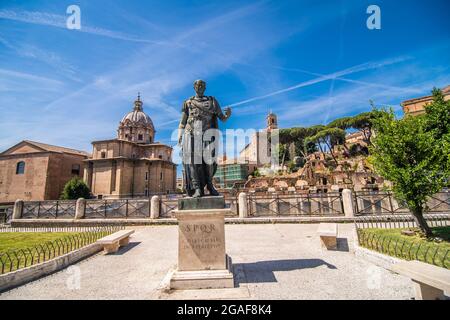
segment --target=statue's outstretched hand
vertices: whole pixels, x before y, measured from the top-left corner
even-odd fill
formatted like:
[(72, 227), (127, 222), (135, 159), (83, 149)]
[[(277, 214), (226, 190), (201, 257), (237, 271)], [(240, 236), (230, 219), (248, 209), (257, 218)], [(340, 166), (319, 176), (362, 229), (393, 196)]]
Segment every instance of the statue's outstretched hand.
[(223, 111), (225, 111), (225, 115), (227, 119), (231, 116), (231, 109), (232, 108), (228, 107)]

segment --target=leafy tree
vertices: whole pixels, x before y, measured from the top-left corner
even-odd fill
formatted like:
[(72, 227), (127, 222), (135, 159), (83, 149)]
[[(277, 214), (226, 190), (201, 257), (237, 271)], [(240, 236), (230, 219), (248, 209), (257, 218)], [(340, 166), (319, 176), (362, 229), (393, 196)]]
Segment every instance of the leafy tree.
[(397, 199), (407, 205), (420, 228), (427, 236), (431, 236), (431, 231), (423, 216), (428, 198), (443, 188), (448, 182), (450, 175), (450, 101), (444, 101), (441, 91), (433, 90), (434, 100), (426, 109), (426, 114), (419, 116), (407, 116), (397, 121), (392, 110), (386, 110), (378, 111), (378, 116), (373, 122), (374, 129), (376, 134), (373, 138), (373, 144), (370, 148), (371, 155), (370, 160), (378, 174), (393, 183), (393, 191)]
[(288, 146), (285, 144), (281, 144), (281, 143), (276, 146), (277, 150), (276, 150), (278, 154), (279, 162), (280, 163), (283, 165), (285, 161), (289, 161), (289, 157)]
[(379, 116), (379, 113), (372, 104), (373, 110), (369, 112), (364, 112), (354, 116), (348, 117), (339, 118), (329, 123), (326, 127), (333, 128), (339, 128), (345, 130), (352, 128), (362, 132), (365, 140), (369, 145), (371, 142), (373, 121)]
[[(318, 150), (315, 143), (305, 143), (306, 139), (314, 135), (321, 130), (327, 128), (322, 125), (318, 125), (310, 127), (297, 127), (279, 130), (279, 140), (280, 144), (283, 144), (285, 149), (288, 149), (290, 144), (293, 143), (295, 147), (295, 154), (303, 158), (303, 161), (307, 161), (306, 160), (307, 155)], [(285, 162), (289, 160), (294, 160), (290, 157), (285, 157)], [(282, 163), (282, 158), (283, 154), (280, 154), (280, 163)]]
[(83, 180), (77, 177), (74, 177), (65, 184), (63, 191), (60, 198), (62, 200), (75, 200), (79, 198), (90, 198), (90, 192), (89, 188)]
[(333, 152), (334, 145), (340, 144), (345, 141), (345, 130), (338, 128), (325, 128), (314, 135), (306, 139), (306, 143), (312, 142), (317, 144), (322, 153), (324, 153), (324, 150), (322, 146), (324, 144), (326, 145), (328, 150), (336, 163), (337, 165), (337, 160)]

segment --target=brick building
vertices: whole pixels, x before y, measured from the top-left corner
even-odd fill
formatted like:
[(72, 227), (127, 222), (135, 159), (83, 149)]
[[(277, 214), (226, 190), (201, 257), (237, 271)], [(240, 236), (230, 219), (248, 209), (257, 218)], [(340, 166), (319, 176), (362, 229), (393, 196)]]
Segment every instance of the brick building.
[(4, 203), (13, 202), (18, 199), (29, 200), (43, 200), (58, 199), (66, 182), (75, 176), (83, 177), (84, 161), (90, 155), (83, 151), (76, 150), (27, 140), (25, 140), (0, 153), (0, 203)]
[[(412, 99), (404, 101), (401, 104), (405, 115), (417, 115), (421, 114), (425, 112), (425, 110), (424, 106), (429, 103), (431, 103), (433, 99), (433, 95), (428, 95), (430, 96), (425, 96)], [(441, 89), (445, 100), (450, 100), (450, 85)]]

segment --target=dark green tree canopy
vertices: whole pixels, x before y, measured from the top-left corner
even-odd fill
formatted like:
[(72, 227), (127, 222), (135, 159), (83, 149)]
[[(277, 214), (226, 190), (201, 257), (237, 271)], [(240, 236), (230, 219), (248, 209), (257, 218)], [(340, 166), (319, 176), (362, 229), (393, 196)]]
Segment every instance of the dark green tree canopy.
[(89, 188), (83, 180), (77, 177), (75, 177), (70, 180), (65, 185), (61, 196), (61, 200), (75, 200), (79, 198), (83, 198), (87, 199), (90, 198), (90, 192)]

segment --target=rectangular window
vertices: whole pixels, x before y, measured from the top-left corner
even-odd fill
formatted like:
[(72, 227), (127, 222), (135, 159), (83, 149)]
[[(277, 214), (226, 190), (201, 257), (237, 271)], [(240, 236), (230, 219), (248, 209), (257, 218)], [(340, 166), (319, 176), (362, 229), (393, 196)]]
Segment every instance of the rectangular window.
[(101, 158), (104, 158), (102, 159), (106, 158), (106, 153), (107, 152), (103, 151), (101, 153)]
[(148, 172), (145, 172), (145, 180), (148, 181)]
[(160, 176), (160, 180), (164, 179), (163, 178), (163, 173), (161, 171)]
[(16, 168), (16, 174), (24, 174), (25, 166), (25, 162), (23, 161), (21, 161), (17, 163)]
[(71, 171), (72, 175), (76, 175), (79, 176), (80, 174), (80, 165), (78, 164), (74, 164), (72, 165), (72, 169)]

